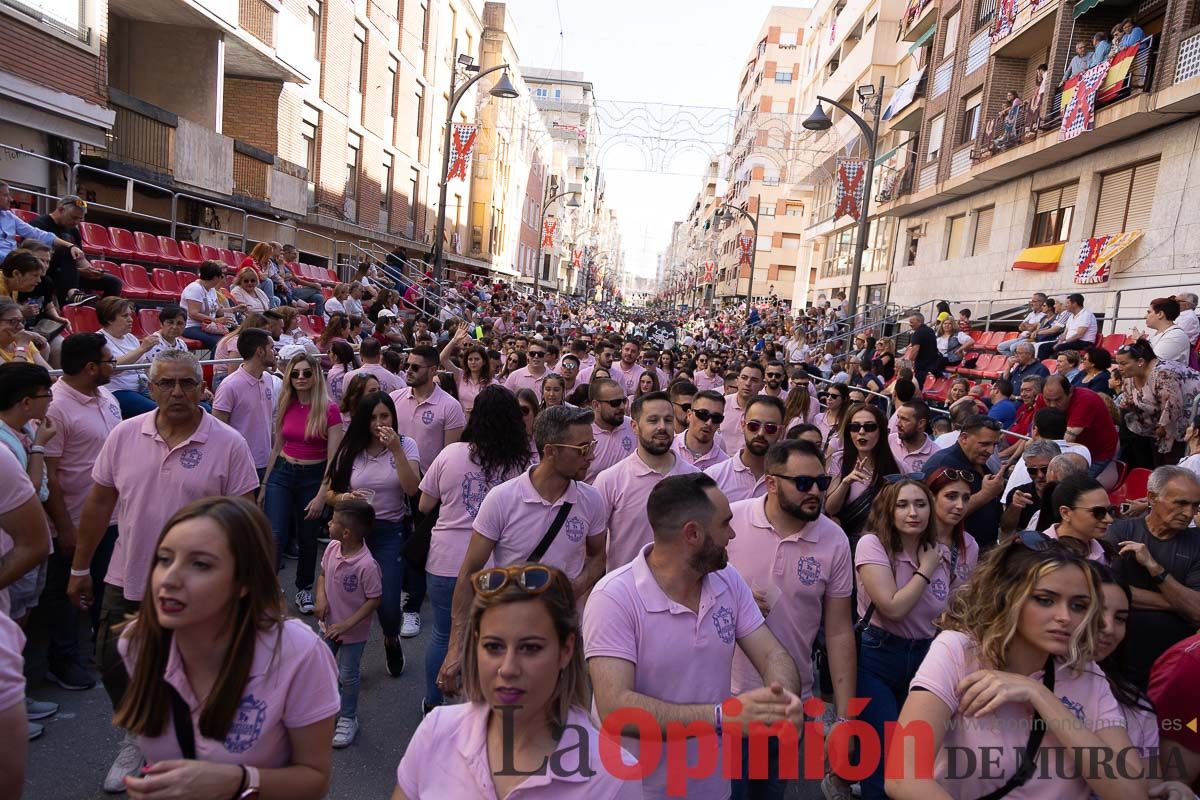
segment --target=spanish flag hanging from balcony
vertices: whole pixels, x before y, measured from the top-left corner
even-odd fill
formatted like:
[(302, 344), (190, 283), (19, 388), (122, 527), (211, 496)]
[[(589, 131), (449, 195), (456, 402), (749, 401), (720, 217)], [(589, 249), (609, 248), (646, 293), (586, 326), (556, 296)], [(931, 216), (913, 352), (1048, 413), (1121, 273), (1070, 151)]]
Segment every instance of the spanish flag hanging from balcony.
[(1065, 244), (1049, 245), (1030, 247), (1021, 251), (1013, 265), (1013, 269), (1040, 271), (1056, 271), (1065, 247)]

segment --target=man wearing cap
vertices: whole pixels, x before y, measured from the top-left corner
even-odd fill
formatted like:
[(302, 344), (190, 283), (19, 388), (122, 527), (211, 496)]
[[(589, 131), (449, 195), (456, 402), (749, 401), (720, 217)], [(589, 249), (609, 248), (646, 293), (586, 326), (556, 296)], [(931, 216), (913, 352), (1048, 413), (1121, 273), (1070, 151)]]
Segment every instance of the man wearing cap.
[(76, 195), (66, 195), (59, 200), (56, 208), (51, 213), (40, 216), (31, 223), (33, 227), (51, 233), (68, 246), (57, 246), (53, 254), (47, 275), (54, 284), (57, 296), (66, 304), (80, 301), (84, 290), (107, 296), (120, 297), (123, 284), (121, 280), (90, 264), (84, 257), (81, 248), (81, 237), (77, 227), (85, 219), (88, 204)]

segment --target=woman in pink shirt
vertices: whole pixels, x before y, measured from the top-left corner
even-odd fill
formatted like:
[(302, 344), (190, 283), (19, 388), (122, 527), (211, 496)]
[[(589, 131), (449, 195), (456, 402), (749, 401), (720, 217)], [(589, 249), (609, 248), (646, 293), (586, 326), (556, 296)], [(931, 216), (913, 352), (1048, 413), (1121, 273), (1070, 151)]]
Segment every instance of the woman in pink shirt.
[(522, 417), (523, 425), (531, 455), (531, 463), (536, 465), (539, 461), (533, 435), (533, 428), (536, 417), (541, 409), (541, 402), (535, 393), (531, 389), (523, 388), (515, 392)]
[(818, 400), (825, 402), (825, 410), (810, 421), (823, 430), (827, 449), (841, 446), (841, 438), (843, 425), (851, 407), (849, 400), (849, 389), (843, 384), (824, 384), (818, 395)]
[(359, 368), (360, 364), (351, 346), (344, 340), (331, 344), (329, 354), (332, 365), (326, 377), (330, 400), (336, 404), (340, 403), (343, 395), (344, 385), (344, 378), (347, 373)]
[[(1055, 540), (1027, 530), (991, 550), (966, 583), (953, 594), (938, 625), (942, 628), (917, 672), (898, 724), (930, 726), (935, 759), (932, 778), (919, 777), (930, 765), (920, 764), (911, 737), (896, 737), (891, 744), (904, 750), (892, 753), (886, 789), (892, 800), (936, 800), (983, 797), (1008, 785), (1010, 800), (1086, 800), (1093, 795), (1105, 800), (1147, 797), (1147, 791), (1122, 713), (1103, 673), (1094, 663), (1103, 605), (1096, 572), (1091, 563)], [(948, 757), (968, 752), (989, 754), (987, 764), (964, 770), (960, 756), (948, 772)], [(1022, 780), (1016, 766), (1031, 745), (1039, 768)], [(1099, 753), (1100, 768), (1087, 768), (1088, 761)], [(1073, 768), (1080, 758), (1086, 773), (1080, 778)]]
[(811, 376), (801, 367), (793, 367), (790, 387), (785, 408), (785, 426), (789, 427), (797, 422), (809, 424), (814, 424), (820, 413), (820, 408), (817, 399), (812, 396), (811, 385)]
[[(465, 325), (461, 325), (447, 346), (443, 349), (441, 357), (442, 368), (453, 373), (459, 387), (459, 400), (468, 418), (474, 406), (476, 396), (487, 386), (494, 382), (490, 361), (486, 349), (472, 342), (468, 329)], [(465, 352), (462, 356), (462, 364), (461, 368), (452, 361), (452, 357), (465, 347)]]
[(405, 569), (402, 558), (403, 541), (410, 530), (408, 496), (417, 494), (420, 471), (420, 454), (415, 440), (398, 432), (395, 404), (387, 394), (377, 391), (363, 396), (355, 410), (340, 446), (330, 463), (326, 501), (331, 505), (354, 496), (369, 501), (375, 510), (375, 525), (366, 538), (367, 547), (381, 567), (383, 593), (378, 615), (384, 638), (386, 667), (389, 675), (397, 678), (403, 670), (404, 662), (399, 635), (402, 618), (401, 599)]
[(277, 542), (276, 565), (282, 565), (284, 548), (294, 525), (299, 528), (299, 557), (297, 565), (295, 604), (302, 614), (311, 614), (314, 607), (312, 589), (315, 578), (319, 524), (326, 502), (326, 464), (336, 453), (344, 432), (338, 407), (329, 401), (325, 380), (317, 357), (305, 353), (293, 356), (286, 366), (274, 421), (273, 449), (264, 478), (261, 503), (270, 521)]
[(1107, 530), (1118, 514), (1118, 509), (1112, 505), (1107, 492), (1099, 481), (1083, 472), (1068, 476), (1054, 486), (1051, 495), (1052, 508), (1055, 512), (1054, 517), (1045, 521), (1052, 524), (1045, 531), (1046, 535), (1058, 539), (1081, 555), (1104, 564), (1111, 563), (1117, 556), (1115, 548), (1104, 539)]
[(924, 478), (933, 496), (933, 520), (936, 540), (950, 576), (951, 589), (965, 582), (974, 568), (979, 558), (979, 547), (973, 536), (965, 531), (964, 520), (971, 491), (969, 474), (950, 468), (939, 468)]
[[(903, 479), (885, 486), (875, 498), (868, 525), (855, 550), (855, 563), (858, 582), (857, 600), (861, 638), (858, 653), (856, 695), (871, 700), (861, 716), (884, 742), (885, 726), (895, 721), (907, 696), (909, 683), (929, 648), (935, 632), (934, 621), (946, 604), (950, 577), (937, 546), (932, 510), (934, 500), (928, 488), (917, 480)], [(861, 785), (863, 800), (886, 800), (882, 759)]]
[(370, 373), (359, 373), (352, 378), (348, 384), (344, 383), (342, 396), (338, 404), (344, 431), (349, 425), (353, 414), (362, 398), (369, 394), (382, 391), (381, 385), (377, 377)]
[[(462, 668), (465, 703), (439, 707), (426, 716), (410, 741), (397, 770), (397, 785), (391, 800), (442, 800), (446, 798), (506, 797), (518, 789), (525, 800), (631, 800), (642, 798), (641, 783), (612, 777), (599, 758), (599, 731), (588, 716), (589, 697), (578, 613), (569, 580), (559, 570), (536, 563), (481, 571), (472, 576), (474, 599), (466, 634)], [(493, 768), (499, 754), (504, 752), (516, 769), (507, 772)], [(534, 775), (546, 761), (554, 766)]]
[(555, 373), (547, 373), (542, 384), (542, 394), (541, 407), (544, 408), (557, 405), (562, 405), (565, 401), (565, 381), (563, 377)]
[(434, 613), (433, 635), (426, 647), (425, 665), (426, 679), (423, 711), (441, 705), (443, 697), (436, 684), (438, 672), (445, 657), (450, 636), (451, 606), (456, 581), (472, 534), (474, 520), (484, 499), (492, 488), (522, 473), (531, 463), (531, 456), (519, 405), (512, 394), (501, 386), (490, 386), (481, 391), (475, 402), (481, 414), (470, 416), (459, 440), (440, 451), (421, 481), (419, 508), (422, 514), (429, 514), (440, 507), (432, 532), (426, 564), (427, 586)]
[(0, 740), (6, 744), (0, 751), (0, 796), (7, 798), (19, 798), (23, 788), (26, 769), (27, 739), (27, 720), (23, 650), (26, 638), (20, 627), (6, 614), (0, 612)]
[(136, 736), (149, 764), (139, 775), (124, 778), (131, 800), (152, 797), (222, 798), (321, 798), (328, 789), (333, 726), (339, 707), (336, 670), (330, 649), (301, 621), (286, 621), (272, 559), (273, 541), (266, 517), (245, 499), (213, 497), (191, 502), (164, 525), (139, 611), (121, 634), (118, 646), (131, 682), (116, 710), (113, 722)]

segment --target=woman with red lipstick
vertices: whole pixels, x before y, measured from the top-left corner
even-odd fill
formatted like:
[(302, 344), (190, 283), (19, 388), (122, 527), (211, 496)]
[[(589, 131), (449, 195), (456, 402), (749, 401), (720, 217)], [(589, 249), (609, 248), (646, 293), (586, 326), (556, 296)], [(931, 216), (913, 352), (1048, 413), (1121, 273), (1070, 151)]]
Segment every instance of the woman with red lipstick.
[(311, 629), (298, 620), (285, 621), (281, 592), (274, 568), (274, 542), (267, 519), (253, 503), (239, 498), (206, 498), (186, 505), (164, 525), (140, 610), (121, 634), (118, 647), (131, 678), (129, 687), (116, 711), (114, 723), (136, 735), (148, 763), (141, 776), (124, 779), (130, 800), (165, 797), (187, 800), (224, 800), (228, 798), (298, 800), (323, 797), (328, 789), (332, 733), (339, 706), (336, 669), (331, 652)]
[[(939, 622), (942, 632), (935, 638), (912, 683), (898, 722), (899, 727), (916, 724), (931, 732), (935, 763), (932, 777), (919, 776), (925, 769), (912, 736), (894, 738), (890, 755), (886, 791), (892, 800), (936, 800), (1006, 796), (1010, 800), (1086, 800), (1093, 796), (1106, 800), (1147, 797), (1147, 786), (1121, 710), (1103, 673), (1093, 660), (1101, 627), (1102, 603), (1098, 576), (1092, 564), (1059, 542), (1034, 531), (1025, 531), (991, 551), (963, 586), (953, 593)], [(1030, 752), (1037, 767), (1029, 774), (1017, 769)], [(968, 751), (977, 755), (974, 767), (964, 767), (961, 756)], [(987, 752), (985, 765), (977, 756)]]
[[(641, 782), (619, 780), (606, 771), (599, 757), (599, 731), (587, 714), (589, 700), (579, 619), (570, 582), (561, 571), (537, 563), (482, 570), (471, 577), (474, 598), (462, 658), (462, 680), (466, 703), (435, 708), (422, 721), (399, 764), (393, 800), (441, 800), (445, 798), (506, 797), (519, 787), (524, 800), (641, 800)], [(548, 763), (542, 774), (532, 774)], [(586, 764), (579, 756), (586, 750)]]
[(866, 525), (874, 499), (885, 483), (884, 478), (900, 472), (888, 442), (886, 415), (874, 405), (856, 404), (849, 409), (846, 423), (841, 431), (841, 449), (830, 456), (827, 471), (835, 478), (826, 497), (826, 513), (837, 520), (849, 538), (853, 549)]

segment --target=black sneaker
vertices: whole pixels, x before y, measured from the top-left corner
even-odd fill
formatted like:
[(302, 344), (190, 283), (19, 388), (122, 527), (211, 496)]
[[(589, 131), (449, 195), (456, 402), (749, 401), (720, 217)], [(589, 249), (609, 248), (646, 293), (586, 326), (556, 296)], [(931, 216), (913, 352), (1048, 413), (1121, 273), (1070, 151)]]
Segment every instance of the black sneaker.
[(293, 541), (284, 549), (284, 556), (286, 559), (295, 560), (299, 558), (298, 542)]
[(420, 709), (421, 707), (421, 718), (423, 719), (436, 708), (439, 706), (437, 705), (432, 705), (428, 703), (425, 699), (422, 699)]
[(76, 661), (68, 660), (50, 666), (46, 674), (46, 680), (56, 684), (65, 689), (75, 691), (83, 691), (93, 688), (96, 683), (94, 676)]
[(398, 677), (403, 673), (405, 666), (405, 660), (401, 645), (399, 638), (389, 642), (389, 640), (385, 638), (384, 642), (386, 671), (390, 677)]

